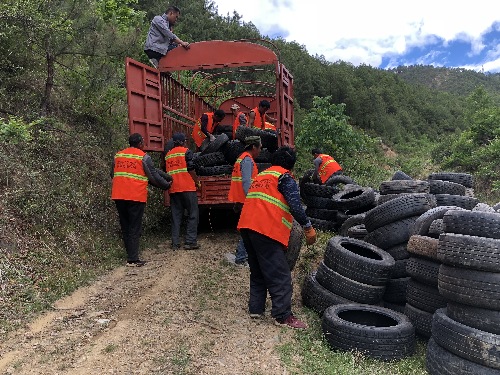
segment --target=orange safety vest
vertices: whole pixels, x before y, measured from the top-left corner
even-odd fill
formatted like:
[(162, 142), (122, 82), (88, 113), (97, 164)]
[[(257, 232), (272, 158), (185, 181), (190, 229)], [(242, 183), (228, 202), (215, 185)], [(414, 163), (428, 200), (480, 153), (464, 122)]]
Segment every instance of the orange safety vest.
[(273, 166), (258, 174), (254, 180), (245, 199), (237, 229), (250, 229), (277, 241), (287, 247), (292, 227), (293, 218), (288, 205), (284, 197), (278, 190), (278, 180), (281, 175), (290, 171), (278, 166)]
[(271, 130), (276, 131), (276, 126), (269, 122), (265, 122), (264, 125), (264, 130)]
[(250, 111), (255, 113), (254, 123), (253, 121), (253, 127), (258, 128), (263, 130), (265, 127), (265, 113), (264, 116), (261, 116), (260, 112), (258, 111), (258, 107), (257, 107)]
[[(234, 120), (233, 125), (232, 134), (233, 138), (232, 139), (234, 140), (236, 136), (235, 135), (237, 129), (240, 125), (239, 116), (243, 114), (244, 116), (244, 112), (238, 112)], [(248, 118), (245, 114), (246, 120), (247, 125), (248, 123)]]
[(141, 202), (147, 202), (147, 193), (148, 179), (144, 170), (142, 162), (145, 154), (147, 153), (135, 147), (129, 147), (117, 153), (114, 159), (114, 173), (112, 183), (111, 199), (116, 200), (125, 200)]
[[(201, 130), (201, 116), (197, 121), (193, 129), (192, 136), (193, 139), (195, 143), (198, 147), (200, 147), (203, 141), (206, 137), (206, 136)], [(214, 128), (214, 123), (213, 119), (214, 113), (212, 112), (206, 112), (208, 113), (203, 113), (208, 116), (207, 130), (210, 134), (212, 134), (215, 127)]]
[(196, 191), (195, 183), (192, 177), (189, 173), (187, 169), (187, 165), (185, 157), (188, 148), (180, 146), (177, 146), (170, 150), (165, 157), (166, 167), (166, 171), (171, 175), (173, 180), (169, 193)]
[(321, 154), (317, 157), (320, 157), (322, 161), (321, 162), (318, 169), (318, 173), (322, 183), (324, 184), (330, 176), (334, 173), (338, 171), (343, 170), (342, 169), (339, 163), (332, 157), (326, 154)]
[(253, 168), (251, 177), (252, 182), (258, 173), (258, 169), (250, 153), (246, 151), (239, 156), (234, 165), (228, 197), (228, 201), (235, 202), (244, 203), (245, 199), (245, 196), (242, 183), (241, 164), (242, 160), (247, 157), (250, 157), (253, 163)]

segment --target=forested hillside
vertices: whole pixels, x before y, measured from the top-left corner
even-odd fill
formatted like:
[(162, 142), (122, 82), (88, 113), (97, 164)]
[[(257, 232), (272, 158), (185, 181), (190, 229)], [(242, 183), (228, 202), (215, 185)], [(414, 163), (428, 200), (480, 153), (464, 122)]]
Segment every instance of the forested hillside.
[[(151, 18), (163, 12), (167, 4), (162, 0), (3, 0), (0, 4), (0, 134), (0, 199), (1, 291), (0, 300), (13, 307), (0, 315), (0, 327), (21, 324), (20, 318), (48, 306), (52, 301), (102, 270), (115, 265), (122, 251), (117, 229), (116, 212), (109, 199), (109, 163), (116, 151), (125, 144), (128, 133), (124, 76), (124, 59), (128, 56), (146, 63), (143, 45)], [(357, 67), (342, 61), (328, 62), (321, 56), (311, 56), (304, 45), (279, 39), (271, 41), (279, 48), (281, 59), (294, 75), (296, 126), (302, 165), (311, 162), (305, 149), (313, 143), (327, 142), (360, 181), (375, 185), (397, 168), (418, 177), (433, 168), (443, 167), (476, 174), (481, 187), (489, 194), (500, 189), (498, 163), (500, 144), (499, 76), (429, 67), (403, 67), (387, 71), (363, 65)], [(175, 31), (184, 41), (252, 39), (264, 38), (252, 23), (244, 23), (239, 14), (221, 15), (209, 0), (177, 0), (182, 13)], [(168, 219), (158, 192), (150, 194), (145, 220), (145, 233), (150, 234)], [(389, 162), (380, 155), (380, 144), (391, 146), (397, 156)]]

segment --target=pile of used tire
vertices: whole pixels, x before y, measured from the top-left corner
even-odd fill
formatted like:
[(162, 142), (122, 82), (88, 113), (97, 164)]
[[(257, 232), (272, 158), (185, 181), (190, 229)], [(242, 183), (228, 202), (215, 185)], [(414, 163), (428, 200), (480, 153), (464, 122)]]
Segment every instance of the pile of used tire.
[(452, 374), (458, 375), (467, 374), (500, 374), (500, 214), (495, 209), (484, 204), (479, 204), (472, 210), (449, 210), (442, 216), (442, 225), (443, 231), (439, 238), (437, 250), (437, 259), (442, 263), (438, 275), (439, 294), (447, 300), (447, 307), (436, 310), (432, 319), (432, 336), (427, 347), (427, 369), (431, 375)]
[(332, 348), (336, 349), (361, 351), (368, 356), (381, 359), (398, 359), (412, 354), (415, 346), (415, 331), (409, 320), (402, 314), (376, 305), (381, 303), (387, 283), (396, 263), (390, 254), (373, 245), (361, 240), (347, 237), (335, 236), (330, 239), (326, 247), (324, 257), (318, 268), (307, 277), (301, 291), (303, 304), (322, 315), (322, 328), (326, 339)]
[(200, 152), (195, 153), (193, 161), (197, 175), (202, 176), (216, 176), (231, 175), (234, 164), (239, 156), (245, 149), (244, 139), (248, 136), (257, 135), (261, 137), (262, 145), (261, 152), (255, 160), (259, 172), (270, 167), (271, 154), (277, 149), (277, 136), (275, 131), (267, 130), (263, 130), (241, 126), (237, 130), (235, 134), (235, 140), (231, 140), (232, 136), (232, 127), (228, 125), (219, 125), (216, 129), (215, 140), (211, 142), (205, 139), (200, 148)]
[(314, 228), (324, 231), (336, 232), (346, 220), (355, 215), (368, 211), (375, 206), (375, 193), (372, 188), (367, 188), (356, 185), (350, 177), (345, 175), (337, 175), (333, 176), (324, 184), (315, 178), (314, 168), (305, 172), (304, 176), (300, 180), (299, 186), (301, 197), (306, 207), (306, 213)]

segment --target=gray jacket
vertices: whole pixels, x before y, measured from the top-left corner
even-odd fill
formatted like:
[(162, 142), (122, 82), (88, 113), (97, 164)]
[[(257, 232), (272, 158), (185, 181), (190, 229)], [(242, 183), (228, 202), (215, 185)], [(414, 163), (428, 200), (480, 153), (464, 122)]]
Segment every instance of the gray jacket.
[(160, 53), (164, 55), (167, 53), (169, 45), (172, 44), (173, 40), (178, 39), (176, 35), (170, 30), (170, 25), (166, 14), (162, 14), (164, 15), (154, 17), (151, 23), (144, 46), (144, 50), (151, 50)]

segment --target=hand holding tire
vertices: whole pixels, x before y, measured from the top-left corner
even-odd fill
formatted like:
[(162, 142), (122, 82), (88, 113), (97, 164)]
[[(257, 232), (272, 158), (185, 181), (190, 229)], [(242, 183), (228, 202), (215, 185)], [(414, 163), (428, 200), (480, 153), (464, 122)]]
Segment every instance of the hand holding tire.
[(315, 243), (317, 238), (316, 232), (314, 228), (311, 225), (311, 227), (304, 229), (304, 231), (306, 239), (306, 243), (307, 245), (311, 245)]

